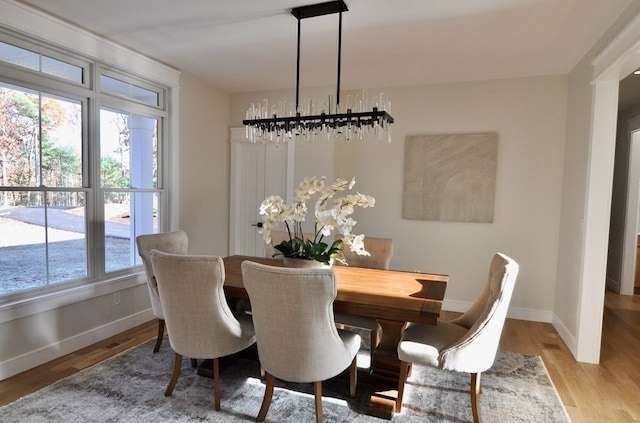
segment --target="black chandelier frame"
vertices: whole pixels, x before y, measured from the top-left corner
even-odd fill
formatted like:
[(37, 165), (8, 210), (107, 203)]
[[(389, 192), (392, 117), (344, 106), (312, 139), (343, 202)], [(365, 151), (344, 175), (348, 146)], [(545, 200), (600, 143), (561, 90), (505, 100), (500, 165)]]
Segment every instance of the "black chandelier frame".
[(337, 77), (336, 100), (336, 111), (340, 110), (341, 47), (342, 41), (342, 13), (348, 11), (347, 4), (342, 0), (328, 2), (293, 8), (290, 13), (298, 20), (297, 31), (296, 93), (295, 106), (296, 116), (279, 117), (275, 114), (268, 118), (250, 119), (243, 120), (243, 124), (257, 129), (261, 132), (272, 133), (284, 133), (297, 135), (302, 132), (328, 128), (337, 129), (346, 127), (354, 129), (359, 129), (367, 126), (374, 127), (384, 127), (394, 123), (393, 117), (386, 111), (373, 107), (371, 111), (359, 112), (353, 112), (351, 108), (342, 113), (324, 113), (303, 116), (300, 112), (299, 103), (300, 79), (300, 61), (301, 23), (303, 19), (338, 13), (339, 15)]

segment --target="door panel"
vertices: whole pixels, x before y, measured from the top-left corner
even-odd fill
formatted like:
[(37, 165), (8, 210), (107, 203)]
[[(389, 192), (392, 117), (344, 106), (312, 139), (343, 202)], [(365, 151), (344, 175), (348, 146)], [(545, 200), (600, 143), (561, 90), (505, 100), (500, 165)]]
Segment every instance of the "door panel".
[(293, 146), (269, 144), (251, 144), (245, 137), (244, 127), (239, 129), (233, 128), (232, 132), (231, 173), (230, 237), (229, 249), (230, 254), (264, 256), (264, 243), (261, 236), (258, 232), (262, 220), (258, 213), (259, 206), (267, 195), (281, 195), (286, 201), (288, 188), (288, 179), (292, 177), (290, 167)]

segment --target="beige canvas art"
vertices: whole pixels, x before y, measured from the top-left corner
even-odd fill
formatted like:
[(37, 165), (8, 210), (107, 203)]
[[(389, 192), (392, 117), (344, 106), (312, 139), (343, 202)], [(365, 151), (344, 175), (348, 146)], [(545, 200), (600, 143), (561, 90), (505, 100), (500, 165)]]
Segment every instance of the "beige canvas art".
[(415, 135), (405, 137), (405, 150), (403, 200), (403, 218), (415, 220), (446, 221), (486, 223), (493, 223), (497, 164), (498, 133), (474, 133), (468, 134)]

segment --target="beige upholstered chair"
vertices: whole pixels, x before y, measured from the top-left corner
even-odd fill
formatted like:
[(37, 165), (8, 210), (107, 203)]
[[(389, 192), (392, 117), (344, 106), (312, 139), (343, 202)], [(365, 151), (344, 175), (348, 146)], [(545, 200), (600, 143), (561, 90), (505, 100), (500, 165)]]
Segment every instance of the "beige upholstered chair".
[(153, 249), (169, 253), (180, 254), (187, 254), (188, 248), (188, 239), (187, 235), (184, 231), (180, 230), (179, 231), (140, 235), (136, 239), (138, 253), (142, 259), (144, 266), (147, 279), (147, 284), (150, 296), (153, 314), (158, 320), (158, 330), (157, 339), (154, 348), (154, 353), (158, 351), (163, 340), (165, 328), (164, 316), (158, 292), (157, 285), (149, 255)]
[(164, 396), (171, 395), (179, 377), (183, 355), (198, 359), (213, 359), (213, 372), (215, 409), (220, 410), (219, 371), (219, 358), (238, 352), (254, 344), (255, 338), (250, 317), (244, 314), (233, 315), (227, 303), (223, 288), (225, 273), (223, 260), (219, 257), (162, 253), (157, 250), (152, 250), (150, 255), (157, 282), (166, 323), (170, 344), (175, 353), (174, 369)]
[(487, 282), (480, 296), (464, 314), (450, 322), (439, 321), (436, 326), (432, 326), (409, 323), (398, 346), (398, 356), (401, 361), (401, 372), (395, 409), (398, 413), (401, 409), (404, 387), (410, 363), (432, 366), (438, 368), (471, 374), (470, 387), (471, 403), (474, 422), (479, 423), (481, 419), (479, 398), (481, 373), (491, 368), (494, 362), (519, 268), (515, 261), (499, 252), (492, 259)]
[(393, 256), (394, 248), (394, 244), (393, 239), (386, 238), (364, 237), (364, 249), (371, 254), (369, 256), (359, 255), (352, 251), (347, 247), (343, 247), (343, 254), (349, 266), (382, 269), (389, 269), (390, 263)]
[[(343, 247), (343, 253), (349, 266), (383, 269), (389, 269), (390, 262), (393, 256), (393, 250), (394, 244), (393, 239), (383, 238), (365, 237), (364, 242), (365, 250), (369, 252), (371, 256), (363, 256), (351, 251), (348, 247)], [(366, 329), (371, 331), (371, 353), (375, 349), (379, 341), (378, 326), (376, 319), (372, 318), (345, 313), (335, 313), (335, 319), (339, 327), (348, 326)]]
[(350, 367), (350, 395), (355, 396), (357, 367), (356, 357), (360, 344), (360, 336), (352, 332), (337, 330), (333, 316), (333, 303), (337, 293), (336, 277), (330, 269), (287, 268), (270, 266), (247, 261), (242, 263), (243, 282), (250, 298), (260, 364), (266, 375), (266, 391), (257, 419), (258, 423), (264, 421), (271, 402), (276, 378), (292, 382), (305, 383), (314, 382), (316, 417), (317, 422), (323, 422), (322, 405), (322, 381), (336, 376)]

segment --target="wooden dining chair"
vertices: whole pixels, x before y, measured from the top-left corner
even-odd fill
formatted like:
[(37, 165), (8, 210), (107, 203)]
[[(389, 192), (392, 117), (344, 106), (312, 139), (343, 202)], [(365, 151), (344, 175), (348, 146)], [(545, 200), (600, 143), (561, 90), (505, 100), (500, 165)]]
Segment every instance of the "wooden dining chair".
[(255, 343), (255, 335), (250, 317), (243, 313), (233, 314), (227, 303), (223, 288), (225, 273), (224, 263), (220, 257), (197, 255), (171, 254), (152, 249), (150, 256), (157, 282), (170, 344), (175, 353), (173, 373), (165, 391), (165, 396), (171, 395), (179, 377), (183, 355), (197, 359), (212, 359), (215, 409), (220, 411), (219, 358), (241, 351)]
[(452, 321), (438, 321), (436, 325), (408, 324), (398, 345), (397, 350), (401, 365), (397, 397), (395, 407), (396, 412), (401, 411), (405, 384), (411, 363), (430, 366), (446, 370), (470, 373), (470, 390), (472, 414), (475, 423), (481, 423), (480, 401), (480, 374), (492, 367), (494, 362), (519, 268), (514, 260), (501, 253), (496, 253), (491, 261), (488, 278), (483, 290), (478, 298), (464, 314)]
[[(343, 252), (348, 266), (382, 269), (389, 269), (394, 250), (394, 243), (393, 239), (387, 238), (365, 237), (364, 242), (365, 249), (370, 255), (359, 255), (347, 248), (343, 248)], [(370, 346), (370, 351), (373, 352), (379, 342), (378, 321), (374, 318), (339, 312), (335, 314), (336, 323), (341, 327), (347, 326), (369, 330), (371, 335)]]
[(153, 315), (158, 319), (158, 328), (157, 337), (153, 352), (158, 352), (164, 337), (165, 327), (164, 315), (158, 292), (157, 284), (150, 258), (150, 252), (155, 249), (164, 252), (178, 254), (187, 254), (188, 250), (188, 236), (183, 230), (150, 234), (140, 235), (136, 237), (136, 242), (138, 253), (142, 260), (144, 267), (147, 281), (147, 285), (150, 296)]
[(350, 396), (355, 397), (357, 371), (356, 356), (360, 346), (360, 336), (352, 332), (337, 329), (333, 316), (333, 305), (337, 292), (336, 278), (331, 269), (286, 268), (265, 265), (245, 260), (241, 265), (243, 281), (252, 305), (252, 314), (260, 363), (266, 377), (266, 387), (263, 402), (257, 417), (258, 422), (263, 422), (270, 407), (276, 378), (287, 381), (302, 383), (314, 383), (316, 419), (318, 423), (323, 422), (322, 399), (322, 381), (336, 376), (349, 367), (350, 373)]

